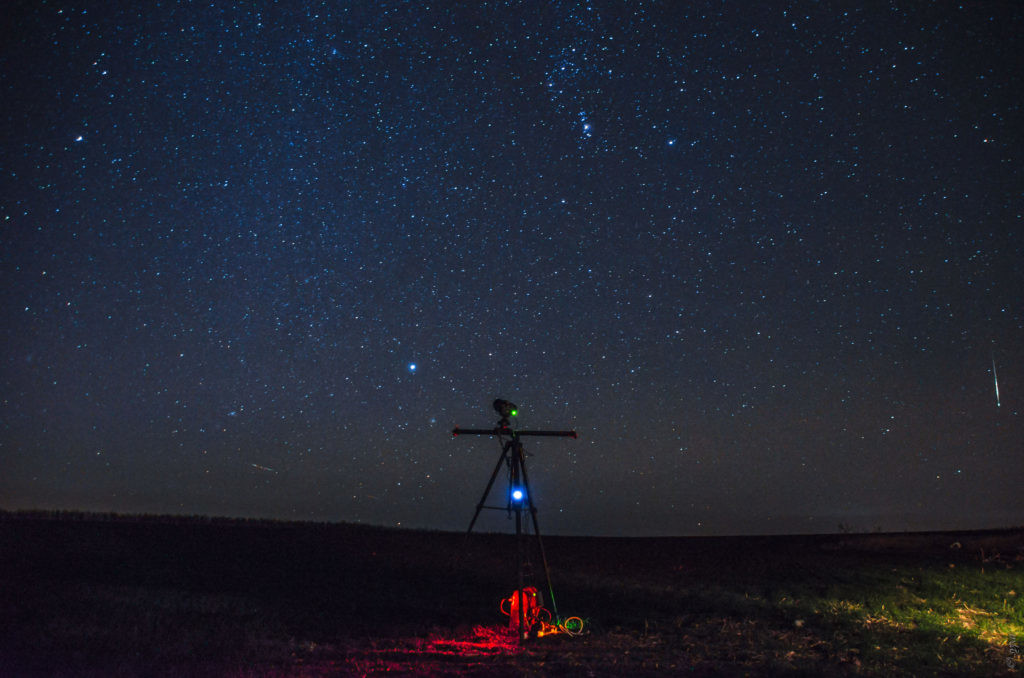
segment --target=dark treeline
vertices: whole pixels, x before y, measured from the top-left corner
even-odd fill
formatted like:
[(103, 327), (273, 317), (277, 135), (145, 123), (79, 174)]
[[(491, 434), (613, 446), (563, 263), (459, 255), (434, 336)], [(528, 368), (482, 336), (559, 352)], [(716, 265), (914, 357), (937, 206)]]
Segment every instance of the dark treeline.
[(0, 509), (0, 520), (47, 520), (105, 522), (136, 522), (174, 524), (191, 523), (220, 524), (275, 525), (308, 524), (324, 525), (335, 524), (322, 521), (292, 521), (264, 518), (229, 517), (194, 514), (125, 514), (113, 512), (90, 512), (86, 511), (37, 509), (12, 511)]

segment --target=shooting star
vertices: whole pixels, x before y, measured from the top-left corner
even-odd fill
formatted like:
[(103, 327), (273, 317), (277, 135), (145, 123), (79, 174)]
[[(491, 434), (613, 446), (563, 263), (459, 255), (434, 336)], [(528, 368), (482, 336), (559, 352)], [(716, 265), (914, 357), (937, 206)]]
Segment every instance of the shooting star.
[(997, 407), (1001, 407), (999, 387), (997, 374), (996, 369), (996, 365), (993, 356), (992, 361), (992, 369), (994, 381), (995, 394)]
[(249, 465), (258, 470), (277, 474), (277, 471), (269, 467), (254, 463), (252, 463)]

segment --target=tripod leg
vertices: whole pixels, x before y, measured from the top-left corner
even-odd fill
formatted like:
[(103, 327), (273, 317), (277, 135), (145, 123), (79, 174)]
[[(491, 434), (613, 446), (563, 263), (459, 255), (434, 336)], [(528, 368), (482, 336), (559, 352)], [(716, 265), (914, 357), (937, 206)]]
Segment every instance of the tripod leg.
[(523, 556), (522, 533), (521, 508), (516, 508), (515, 513), (517, 552), (517, 589), (516, 594), (519, 600), (518, 619), (518, 630), (520, 644), (528, 639), (529, 630), (526, 626), (526, 614), (525, 610), (526, 602), (524, 595)]
[(467, 530), (467, 535), (471, 532), (477, 520), (495, 481), (503, 463), (507, 457), (511, 442), (504, 444), (502, 453), (487, 484), (483, 494), (477, 506), (473, 517)]
[(527, 507), (531, 516), (534, 530), (544, 569), (552, 611), (551, 609), (553, 619), (557, 621), (558, 617), (557, 608), (550, 576), (550, 572), (539, 528), (537, 517), (537, 510), (532, 501), (532, 493), (529, 486), (524, 457), (521, 446), (516, 451), (516, 458), (514, 463), (518, 463), (521, 472), (522, 482), (526, 496)]

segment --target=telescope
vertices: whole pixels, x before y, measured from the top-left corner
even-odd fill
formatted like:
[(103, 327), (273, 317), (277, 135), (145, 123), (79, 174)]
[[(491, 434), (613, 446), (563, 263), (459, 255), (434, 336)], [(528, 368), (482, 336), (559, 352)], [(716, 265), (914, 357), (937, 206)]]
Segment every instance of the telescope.
[(498, 398), (493, 403), (493, 408), (500, 415), (502, 419), (508, 419), (506, 418), (517, 416), (518, 412), (518, 406), (506, 400)]

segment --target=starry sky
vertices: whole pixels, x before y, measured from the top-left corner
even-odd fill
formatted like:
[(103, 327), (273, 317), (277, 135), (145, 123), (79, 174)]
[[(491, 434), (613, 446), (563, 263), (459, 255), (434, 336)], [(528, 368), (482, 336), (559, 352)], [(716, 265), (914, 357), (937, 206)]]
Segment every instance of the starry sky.
[[(0, 401), (0, 508), (247, 516), (465, 530), (502, 449), (494, 438), (451, 437), (452, 426), (491, 428), (496, 396), (519, 404), (518, 428), (577, 430), (580, 439), (524, 438), (542, 533), (635, 536), (989, 528), (1021, 524), (1024, 362), (1023, 6), (1016, 2), (282, 2), (87, 2), (38, 0), (5, 6), (0, 51), (0, 328), (4, 337)], [(504, 511), (485, 512), (477, 529), (509, 530)]]

